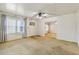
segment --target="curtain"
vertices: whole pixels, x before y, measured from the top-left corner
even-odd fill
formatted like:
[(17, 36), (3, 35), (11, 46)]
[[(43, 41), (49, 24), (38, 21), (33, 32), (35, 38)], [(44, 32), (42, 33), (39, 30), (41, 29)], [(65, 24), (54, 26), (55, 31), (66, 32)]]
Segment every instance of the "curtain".
[(4, 29), (6, 29), (5, 25), (5, 21), (6, 17), (5, 15), (0, 15), (0, 42), (5, 42), (6, 38), (6, 30)]

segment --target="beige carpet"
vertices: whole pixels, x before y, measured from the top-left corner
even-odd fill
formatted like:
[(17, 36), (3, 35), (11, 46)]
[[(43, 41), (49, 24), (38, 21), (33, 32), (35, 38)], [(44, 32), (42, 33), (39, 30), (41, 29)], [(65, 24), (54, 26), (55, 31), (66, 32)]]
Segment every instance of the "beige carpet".
[(53, 38), (41, 37), (33, 37), (35, 38), (31, 37), (33, 38), (26, 38), (18, 40), (8, 42), (4, 43), (1, 43), (0, 46), (0, 54), (3, 55), (78, 55), (79, 53), (79, 48), (76, 43), (63, 41), (58, 40)]

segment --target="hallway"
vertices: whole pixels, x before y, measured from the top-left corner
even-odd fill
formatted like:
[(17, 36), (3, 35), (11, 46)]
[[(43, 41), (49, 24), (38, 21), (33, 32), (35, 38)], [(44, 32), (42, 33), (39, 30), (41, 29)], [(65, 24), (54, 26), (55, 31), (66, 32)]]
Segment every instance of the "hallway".
[(15, 55), (71, 55), (76, 54), (74, 55), (79, 54), (79, 49), (76, 43), (69, 42), (65, 41), (57, 40), (53, 38), (52, 39), (45, 37), (33, 37), (35, 38), (28, 37), (30, 38), (25, 38), (20, 40), (16, 40), (8, 42), (2, 43), (0, 45), (0, 54), (3, 55), (12, 55), (10, 54)]

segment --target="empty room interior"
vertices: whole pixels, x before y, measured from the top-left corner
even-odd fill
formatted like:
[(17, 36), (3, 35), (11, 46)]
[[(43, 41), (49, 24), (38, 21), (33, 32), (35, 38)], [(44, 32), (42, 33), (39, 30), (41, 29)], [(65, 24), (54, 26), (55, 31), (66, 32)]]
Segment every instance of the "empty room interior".
[(79, 55), (79, 41), (78, 43), (79, 39), (79, 3), (0, 3), (0, 55)]

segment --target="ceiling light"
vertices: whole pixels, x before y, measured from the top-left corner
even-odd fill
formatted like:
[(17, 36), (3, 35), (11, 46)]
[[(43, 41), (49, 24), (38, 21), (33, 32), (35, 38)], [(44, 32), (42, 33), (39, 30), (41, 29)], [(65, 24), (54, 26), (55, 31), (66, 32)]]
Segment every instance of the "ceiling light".
[(43, 18), (37, 15), (36, 18), (41, 19)]
[(48, 14), (44, 14), (41, 16), (48, 16)]
[(42, 17), (39, 17), (39, 19), (42, 19)]

